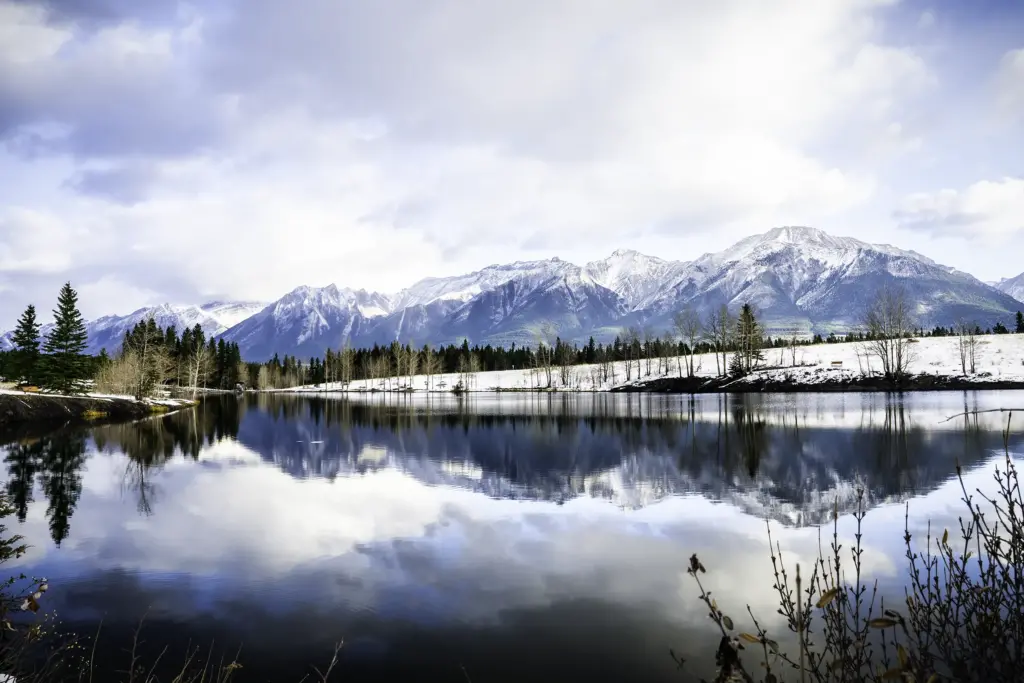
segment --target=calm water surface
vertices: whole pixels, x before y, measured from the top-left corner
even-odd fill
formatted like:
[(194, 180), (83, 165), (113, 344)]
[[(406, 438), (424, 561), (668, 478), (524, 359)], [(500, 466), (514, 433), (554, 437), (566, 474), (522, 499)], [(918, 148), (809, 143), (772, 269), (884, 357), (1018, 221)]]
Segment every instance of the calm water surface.
[[(870, 511), (865, 521), (865, 565), (893, 595), (902, 593), (904, 503), (909, 500), (912, 532), (950, 524), (962, 510), (953, 465), (959, 458), (972, 485), (986, 486), (1002, 452), (1003, 414), (945, 418), (966, 410), (1024, 406), (1021, 392), (970, 392), (905, 395), (856, 394), (665, 397), (637, 395), (313, 398), (274, 396), (214, 399), (191, 411), (125, 425), (0, 437), (6, 489), (20, 509), (15, 527), (33, 546), (16, 570), (51, 579), (45, 608), (55, 610), (66, 629), (93, 634), (102, 619), (101, 660), (117, 655), (144, 614), (146, 647), (181, 652), (190, 641), (241, 654), (243, 680), (296, 680), (327, 662), (334, 642), (344, 639), (339, 680), (423, 679), (461, 681), (685, 681), (667, 654), (670, 647), (690, 658), (693, 672), (707, 674), (718, 639), (683, 568), (694, 551), (709, 569), (705, 582), (738, 623), (747, 603), (771, 630), (781, 627), (772, 594), (765, 519), (792, 562), (809, 563), (816, 553), (818, 530), (838, 500), (841, 533), (849, 535), (856, 488), (864, 486)], [(1024, 452), (1024, 439), (1017, 429), (1009, 439), (1012, 453)]]

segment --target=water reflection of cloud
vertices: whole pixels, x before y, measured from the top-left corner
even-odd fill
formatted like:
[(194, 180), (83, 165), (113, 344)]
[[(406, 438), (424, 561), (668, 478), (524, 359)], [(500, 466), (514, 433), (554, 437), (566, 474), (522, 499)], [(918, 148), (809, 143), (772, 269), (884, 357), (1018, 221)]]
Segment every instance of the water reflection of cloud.
[[(136, 577), (140, 590), (177, 593), (179, 599), (162, 601), (163, 609), (184, 619), (198, 609), (203, 595), (195, 586), (213, 587), (221, 600), (239, 600), (255, 586), (267, 586), (266, 602), (334, 604), (358, 615), (359, 611), (406, 617), (411, 613), (462, 623), (495, 623), (511, 610), (540, 608), (587, 598), (637, 608), (679, 624), (703, 623), (706, 617), (695, 598), (695, 587), (683, 571), (690, 553), (697, 552), (711, 571), (704, 579), (708, 588), (733, 601), (736, 613), (747, 603), (769, 622), (776, 619), (764, 522), (697, 495), (668, 499), (635, 511), (625, 511), (600, 499), (578, 498), (564, 503), (495, 499), (473, 491), (425, 484), (403, 472), (384, 469), (332, 480), (292, 478), (234, 441), (224, 440), (202, 451), (199, 464), (177, 459), (149, 475), (161, 494), (154, 515), (141, 517), (118, 483), (130, 462), (121, 455), (97, 455), (89, 459), (72, 535), (58, 551), (48, 541), (42, 505), (34, 505), (21, 531), (35, 545), (20, 565), (48, 572), (58, 583), (111, 572)], [(775, 530), (791, 562), (809, 567), (817, 548), (816, 530)], [(893, 573), (893, 555), (871, 548), (864, 554), (867, 565), (876, 572)]]

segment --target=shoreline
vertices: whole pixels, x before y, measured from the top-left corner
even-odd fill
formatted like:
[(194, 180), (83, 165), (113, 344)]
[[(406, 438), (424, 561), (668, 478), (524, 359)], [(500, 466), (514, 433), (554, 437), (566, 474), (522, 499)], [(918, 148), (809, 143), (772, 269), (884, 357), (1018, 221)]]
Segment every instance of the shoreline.
[(7, 429), (29, 425), (48, 425), (75, 422), (88, 424), (112, 421), (132, 420), (177, 410), (197, 404), (191, 400), (177, 399), (136, 400), (132, 398), (107, 396), (71, 396), (16, 392), (1, 392), (0, 397), (0, 429)]
[(911, 392), (1001, 390), (1024, 390), (1024, 381), (976, 380), (960, 376), (922, 374), (908, 377), (897, 383), (879, 376), (861, 377), (829, 377), (813, 382), (803, 382), (766, 376), (759, 376), (739, 378), (707, 378), (703, 377), (687, 378), (659, 378), (609, 389), (609, 393), (662, 393), (666, 394), (715, 393), (820, 393)]
[(662, 377), (615, 386), (608, 389), (522, 388), (494, 388), (465, 390), (458, 394), (450, 390), (369, 389), (317, 388), (302, 387), (266, 390), (247, 390), (247, 394), (323, 395), (328, 394), (357, 395), (382, 394), (421, 395), (511, 394), (592, 394), (625, 393), (698, 394), (793, 393), (933, 392), (938, 391), (991, 391), (1024, 390), (1024, 380), (978, 380), (960, 376), (923, 374), (909, 377), (897, 383), (878, 376), (864, 377), (843, 376), (822, 378), (812, 382), (805, 382), (768, 376), (738, 377)]

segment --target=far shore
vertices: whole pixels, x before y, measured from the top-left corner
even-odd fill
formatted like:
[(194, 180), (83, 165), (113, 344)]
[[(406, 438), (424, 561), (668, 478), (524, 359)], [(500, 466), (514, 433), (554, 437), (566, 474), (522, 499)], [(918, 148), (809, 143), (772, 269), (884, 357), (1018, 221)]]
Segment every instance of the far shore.
[(784, 379), (773, 376), (750, 377), (738, 379), (725, 377), (708, 379), (703, 377), (684, 378), (661, 378), (610, 389), (614, 393), (759, 393), (764, 392), (787, 393), (840, 392), (909, 392), (987, 390), (1024, 390), (1024, 381), (1012, 381), (981, 379), (973, 379), (969, 377), (922, 374), (909, 376), (898, 382), (880, 376), (826, 377), (814, 382), (805, 382)]
[(475, 393), (538, 393), (549, 392), (586, 393), (628, 392), (674, 393), (829, 392), (980, 390), (1024, 390), (1024, 334), (1004, 334), (979, 337), (973, 361), (960, 357), (957, 337), (925, 337), (912, 340), (906, 376), (900, 381), (886, 380), (879, 360), (865, 342), (824, 343), (798, 347), (764, 349), (761, 365), (743, 377), (722, 376), (721, 369), (729, 366), (728, 359), (712, 353), (666, 358), (619, 360), (610, 363), (437, 374), (365, 379), (269, 390), (290, 393)]
[(879, 376), (818, 376), (812, 381), (802, 381), (770, 375), (757, 375), (740, 378), (727, 377), (660, 377), (602, 389), (546, 388), (503, 388), (471, 389), (455, 392), (450, 389), (411, 389), (403, 386), (389, 389), (359, 387), (355, 388), (343, 388), (336, 386), (306, 387), (266, 390), (250, 390), (246, 393), (263, 393), (305, 395), (342, 394), (346, 395), (409, 394), (419, 395), (484, 394), (552, 394), (658, 393), (665, 394), (738, 394), (772, 392), (776, 393), (893, 392), (915, 392), (985, 390), (1024, 390), (1024, 381), (924, 374), (908, 376), (898, 382)]

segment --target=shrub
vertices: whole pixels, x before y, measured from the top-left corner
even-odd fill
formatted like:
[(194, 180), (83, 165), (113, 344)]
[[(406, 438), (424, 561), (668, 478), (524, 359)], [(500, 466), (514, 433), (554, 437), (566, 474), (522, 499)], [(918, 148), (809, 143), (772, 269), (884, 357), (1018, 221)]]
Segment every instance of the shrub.
[[(697, 582), (701, 598), (722, 635), (716, 657), (716, 683), (731, 680), (771, 683), (787, 680), (825, 682), (900, 681), (918, 683), (1019, 680), (1024, 670), (1024, 507), (1016, 466), (1008, 451), (1009, 419), (1004, 434), (1004, 463), (993, 473), (999, 492), (992, 497), (966, 490), (959, 462), (956, 471), (967, 513), (960, 518), (960, 530), (932, 537), (930, 523), (923, 551), (915, 549), (909, 529), (909, 503), (905, 517), (904, 539), (909, 576), (901, 610), (887, 608), (874, 583), (869, 587), (861, 575), (861, 524), (865, 515), (863, 490), (857, 492), (855, 544), (846, 556), (838, 539), (838, 507), (834, 508), (832, 543), (827, 553), (819, 546), (819, 558), (805, 580), (798, 565), (792, 580), (784, 565), (779, 543), (771, 549), (775, 591), (789, 630), (795, 636), (797, 653), (786, 653), (746, 606), (753, 627), (750, 632), (737, 632), (733, 619), (725, 614), (699, 580), (706, 569), (695, 553), (686, 572)], [(756, 679), (748, 670), (744, 649), (755, 651), (761, 678)], [(680, 667), (685, 662), (671, 653)]]

